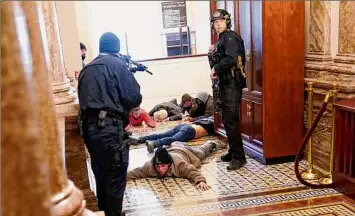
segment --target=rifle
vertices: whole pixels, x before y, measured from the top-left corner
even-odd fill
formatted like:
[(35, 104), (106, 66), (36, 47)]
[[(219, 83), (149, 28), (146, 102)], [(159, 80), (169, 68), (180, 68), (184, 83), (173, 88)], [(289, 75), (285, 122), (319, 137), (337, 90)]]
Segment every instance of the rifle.
[[(119, 54), (119, 56), (127, 65), (129, 69), (132, 73), (134, 73), (138, 71), (144, 71), (150, 74), (151, 75), (153, 75), (153, 73), (148, 70), (148, 67), (144, 66), (144, 65), (137, 62), (131, 59), (131, 56), (127, 55)], [(135, 67), (131, 66), (134, 65)]]
[[(213, 80), (212, 81), (213, 96), (215, 100), (214, 105), (214, 110), (215, 112), (219, 112), (221, 109), (220, 88), (219, 90), (219, 78), (217, 75), (217, 78)], [(209, 63), (211, 68), (213, 68), (219, 61), (220, 55), (215, 49), (213, 52), (209, 52), (208, 55)]]

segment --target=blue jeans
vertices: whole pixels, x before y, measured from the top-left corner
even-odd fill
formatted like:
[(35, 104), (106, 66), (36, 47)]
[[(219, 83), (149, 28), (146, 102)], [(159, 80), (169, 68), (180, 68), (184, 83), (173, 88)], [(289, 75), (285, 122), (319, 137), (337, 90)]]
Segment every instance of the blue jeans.
[(191, 125), (185, 124), (181, 124), (179, 125), (178, 125), (172, 129), (160, 134), (154, 134), (142, 137), (140, 139), (145, 142), (146, 141), (153, 141), (155, 144), (157, 148), (162, 146), (165, 145), (169, 145), (173, 142), (175, 141), (186, 142), (193, 139), (195, 136), (195, 130)]

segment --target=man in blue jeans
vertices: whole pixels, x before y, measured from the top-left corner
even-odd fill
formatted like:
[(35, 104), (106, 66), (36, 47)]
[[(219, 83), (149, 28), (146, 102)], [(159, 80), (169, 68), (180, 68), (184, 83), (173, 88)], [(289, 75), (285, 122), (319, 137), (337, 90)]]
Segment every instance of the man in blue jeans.
[(192, 122), (192, 124), (188, 123), (179, 124), (172, 129), (160, 134), (154, 134), (146, 136), (140, 137), (138, 140), (139, 143), (146, 143), (147, 149), (149, 153), (153, 153), (155, 148), (161, 147), (165, 145), (169, 145), (175, 141), (186, 142), (195, 138), (199, 138), (205, 136), (214, 134), (214, 121), (212, 116), (207, 118), (201, 119)]

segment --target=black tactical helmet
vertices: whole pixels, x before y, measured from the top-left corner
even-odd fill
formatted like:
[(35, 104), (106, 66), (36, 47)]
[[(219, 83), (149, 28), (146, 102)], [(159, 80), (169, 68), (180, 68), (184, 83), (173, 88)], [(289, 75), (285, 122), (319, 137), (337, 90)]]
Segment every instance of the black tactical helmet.
[(212, 15), (210, 19), (211, 23), (211, 27), (213, 28), (213, 22), (216, 20), (220, 19), (224, 19), (226, 21), (227, 27), (229, 30), (231, 27), (231, 16), (226, 10), (222, 9), (217, 9)]

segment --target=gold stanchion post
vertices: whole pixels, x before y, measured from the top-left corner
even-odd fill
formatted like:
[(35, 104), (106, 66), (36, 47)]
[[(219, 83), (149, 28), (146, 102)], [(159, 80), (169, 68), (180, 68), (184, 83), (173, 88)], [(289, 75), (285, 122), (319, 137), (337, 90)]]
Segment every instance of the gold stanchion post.
[[(308, 168), (302, 174), (302, 178), (306, 180), (313, 180), (317, 178), (317, 175), (313, 172), (312, 153), (312, 137), (311, 137), (308, 142)], [(313, 84), (314, 83), (310, 82), (307, 84), (308, 98), (308, 128), (310, 128), (312, 127), (313, 119), (313, 87), (312, 89)]]
[(323, 178), (319, 180), (319, 183), (322, 184), (331, 184), (333, 183), (332, 176), (333, 167), (334, 159), (334, 152), (335, 134), (335, 108), (334, 104), (336, 103), (337, 99), (337, 94), (338, 84), (333, 83), (333, 89), (331, 90), (333, 98), (332, 109), (332, 115), (331, 130), (331, 135), (330, 160), (329, 173)]

